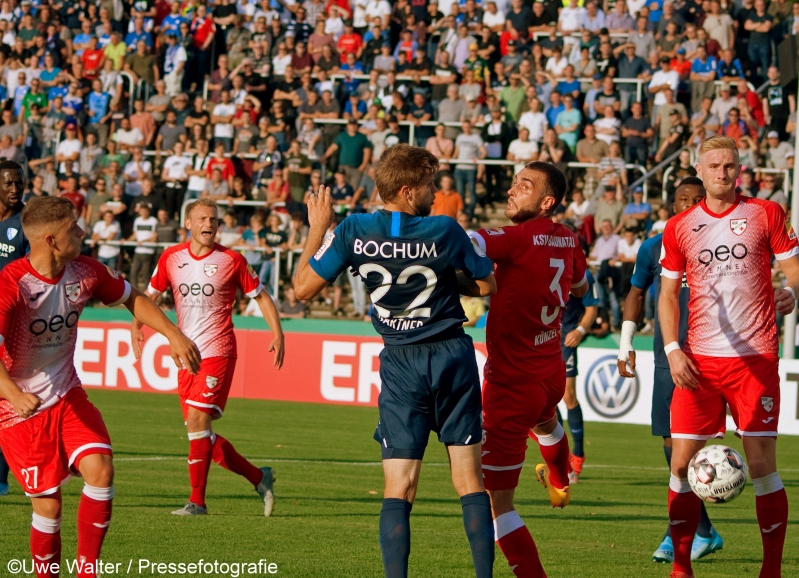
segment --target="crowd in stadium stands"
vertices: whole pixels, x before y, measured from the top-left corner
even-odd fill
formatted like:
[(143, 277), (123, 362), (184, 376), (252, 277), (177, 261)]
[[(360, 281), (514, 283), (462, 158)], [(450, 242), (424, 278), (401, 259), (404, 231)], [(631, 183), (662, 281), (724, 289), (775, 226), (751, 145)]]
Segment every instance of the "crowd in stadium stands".
[[(611, 327), (620, 325), (619, 309), (641, 239), (662, 229), (669, 209), (653, 210), (634, 181), (643, 173), (630, 164), (649, 168), (677, 154), (667, 171), (656, 175), (669, 195), (684, 177), (694, 174), (692, 150), (710, 135), (724, 134), (737, 140), (745, 170), (740, 180), (740, 192), (788, 205), (780, 172), (760, 172), (758, 168), (791, 169), (794, 161), (795, 89), (782, 85), (776, 64), (777, 45), (799, 32), (799, 3), (781, 1), (545, 0), (304, 0), (184, 0), (0, 0), (0, 98), (3, 102), (0, 157), (21, 161), (29, 171), (31, 195), (62, 195), (76, 204), (100, 260), (123, 271), (138, 288), (145, 288), (159, 249), (145, 244), (123, 247), (102, 244), (104, 240), (175, 242), (184, 238), (179, 215), (184, 201), (202, 197), (217, 199), (223, 209), (220, 243), (247, 248), (245, 256), (271, 290), (273, 273), (290, 285), (285, 259), (275, 268), (275, 253), (302, 248), (306, 232), (304, 199), (323, 182), (331, 186), (340, 216), (381, 207), (374, 181), (374, 165), (385, 149), (403, 141), (428, 148), (442, 160), (434, 214), (451, 215), (466, 229), (488, 225), (489, 209), (510, 188), (513, 172), (533, 159), (552, 163), (567, 173), (572, 189), (556, 217), (573, 225), (595, 264)], [(367, 313), (363, 285), (357, 277), (343, 275), (325, 299), (340, 316), (342, 288), (349, 284), (357, 317)], [(287, 315), (302, 316), (308, 308), (283, 294)], [(482, 304), (464, 300), (472, 324), (483, 316)], [(233, 204), (242, 200), (259, 201), (258, 206)]]

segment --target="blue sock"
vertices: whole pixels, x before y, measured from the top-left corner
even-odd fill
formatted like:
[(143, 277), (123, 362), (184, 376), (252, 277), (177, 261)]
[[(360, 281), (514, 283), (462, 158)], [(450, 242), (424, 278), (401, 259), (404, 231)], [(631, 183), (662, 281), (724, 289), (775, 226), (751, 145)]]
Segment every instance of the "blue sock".
[(389, 498), (384, 499), (380, 515), (380, 542), (385, 574), (386, 578), (408, 578), (408, 560), (410, 552), (410, 527), (409, 520), (412, 504), (406, 500)]
[[(672, 451), (672, 447), (664, 445), (663, 448), (665, 457), (670, 471), (671, 465)], [(665, 534), (664, 539), (671, 536), (670, 530), (670, 526), (668, 526)]]
[(471, 549), (475, 570), (476, 578), (488, 578), (492, 577), (495, 550), (494, 531), (490, 499), (487, 492), (479, 492), (465, 495), (460, 498), (462, 504), (464, 525)]
[(583, 414), (579, 404), (574, 409), (568, 409), (567, 418), (573, 441), (572, 448), (573, 455), (580, 457), (584, 457), (583, 443), (584, 435)]
[(7, 462), (5, 458), (2, 453), (2, 450), (0, 450), (0, 484), (8, 484), (9, 467)]

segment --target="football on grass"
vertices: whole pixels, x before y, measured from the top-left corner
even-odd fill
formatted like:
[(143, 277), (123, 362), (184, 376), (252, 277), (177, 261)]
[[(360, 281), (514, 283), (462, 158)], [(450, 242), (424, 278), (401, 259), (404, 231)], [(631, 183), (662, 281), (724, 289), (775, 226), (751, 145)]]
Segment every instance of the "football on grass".
[(717, 503), (729, 502), (736, 498), (745, 488), (747, 476), (747, 467), (741, 455), (735, 450), (729, 447), (721, 445), (712, 445), (704, 448), (695, 454), (689, 463), (688, 474), (688, 480), (691, 488), (696, 495), (706, 502)]

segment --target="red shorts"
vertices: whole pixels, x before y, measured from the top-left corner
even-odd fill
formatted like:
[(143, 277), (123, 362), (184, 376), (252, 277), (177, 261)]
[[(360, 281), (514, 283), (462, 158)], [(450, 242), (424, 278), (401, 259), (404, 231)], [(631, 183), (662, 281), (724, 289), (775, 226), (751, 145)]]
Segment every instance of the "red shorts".
[(236, 358), (226, 357), (213, 357), (202, 360), (197, 374), (193, 375), (186, 370), (179, 371), (178, 378), (178, 387), (184, 419), (187, 418), (188, 406), (193, 406), (198, 410), (211, 415), (216, 419), (222, 416), (228, 398), (236, 363)]
[(53, 494), (73, 474), (77, 474), (80, 460), (87, 455), (98, 454), (112, 455), (111, 440), (99, 410), (90, 402), (84, 388), (76, 387), (68, 392), (57, 404), (15, 425), (0, 431), (0, 443), (11, 470), (29, 497), (38, 497)]
[(511, 489), (517, 487), (521, 469), (524, 464), (528, 435), (530, 429), (551, 419), (555, 414), (557, 404), (562, 400), (565, 391), (566, 373), (562, 371), (542, 382), (510, 385), (486, 382), (483, 391), (483, 432), (482, 465), (485, 487), (491, 490)]
[(726, 406), (730, 407), (730, 412), (737, 426), (736, 435), (749, 436), (777, 437), (780, 407), (780, 380), (778, 372), (778, 358), (766, 356), (748, 356), (736, 358), (722, 358), (699, 356), (689, 356), (700, 373), (698, 380), (701, 387), (693, 391), (675, 388), (671, 405), (671, 434), (673, 438), (704, 440), (723, 436), (726, 430)]

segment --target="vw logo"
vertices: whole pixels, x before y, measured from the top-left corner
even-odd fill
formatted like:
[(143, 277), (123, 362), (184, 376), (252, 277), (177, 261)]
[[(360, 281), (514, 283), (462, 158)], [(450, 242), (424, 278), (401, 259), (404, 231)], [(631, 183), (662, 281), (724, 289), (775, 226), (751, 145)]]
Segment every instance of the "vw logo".
[(637, 376), (633, 378), (625, 378), (619, 375), (617, 365), (617, 358), (613, 355), (607, 355), (595, 361), (588, 371), (585, 381), (585, 394), (591, 408), (598, 414), (606, 418), (613, 419), (620, 418), (629, 412), (636, 404), (639, 394), (640, 388)]

